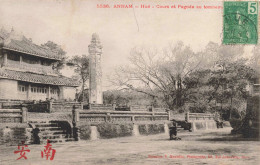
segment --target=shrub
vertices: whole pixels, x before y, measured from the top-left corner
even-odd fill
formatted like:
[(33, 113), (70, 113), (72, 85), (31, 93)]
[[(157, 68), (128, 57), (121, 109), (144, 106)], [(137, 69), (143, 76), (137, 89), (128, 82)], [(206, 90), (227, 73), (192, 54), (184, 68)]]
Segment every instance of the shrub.
[(90, 125), (82, 125), (79, 127), (80, 131), (80, 139), (86, 140), (90, 139), (91, 131)]
[(241, 119), (237, 119), (233, 118), (231, 119), (230, 120), (230, 124), (232, 128), (237, 129), (242, 125), (242, 120)]
[(106, 123), (102, 123), (98, 125), (97, 128), (101, 138), (112, 138), (117, 137), (130, 136), (132, 135), (133, 125), (134, 124), (123, 123), (125, 124), (114, 124)]
[(144, 125), (140, 125), (138, 126), (139, 132), (141, 135), (147, 135), (148, 134), (148, 130), (147, 125), (143, 124)]
[(139, 125), (139, 133), (143, 135), (155, 134), (164, 132), (164, 125), (162, 124), (142, 124), (144, 125)]

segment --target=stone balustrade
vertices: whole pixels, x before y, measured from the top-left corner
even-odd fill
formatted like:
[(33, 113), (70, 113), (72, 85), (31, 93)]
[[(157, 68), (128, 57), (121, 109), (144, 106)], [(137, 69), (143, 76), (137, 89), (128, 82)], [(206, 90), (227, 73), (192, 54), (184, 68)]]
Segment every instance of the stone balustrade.
[(26, 123), (27, 121), (27, 109), (23, 107), (22, 109), (0, 109), (0, 123)]
[(168, 112), (154, 112), (140, 111), (134, 112), (130, 111), (126, 111), (100, 110), (101, 111), (93, 110), (82, 110), (74, 108), (73, 111), (73, 122), (75, 123), (94, 124), (94, 125), (102, 122), (117, 123), (128, 123), (149, 122), (162, 122), (169, 121), (170, 117)]
[(205, 113), (188, 113), (190, 112), (186, 113), (186, 117), (185, 117), (187, 122), (197, 120), (215, 120), (217, 116), (215, 114)]

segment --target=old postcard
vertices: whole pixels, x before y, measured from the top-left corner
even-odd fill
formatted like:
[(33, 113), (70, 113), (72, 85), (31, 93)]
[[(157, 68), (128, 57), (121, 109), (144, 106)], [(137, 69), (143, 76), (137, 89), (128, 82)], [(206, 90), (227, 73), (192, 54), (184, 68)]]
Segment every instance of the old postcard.
[(0, 0), (0, 165), (46, 165), (51, 164), (60, 165), (95, 164), (99, 165), (146, 164), (182, 164), (255, 165), (260, 164), (259, 160), (260, 62), (260, 13), (258, 0), (57, 0)]

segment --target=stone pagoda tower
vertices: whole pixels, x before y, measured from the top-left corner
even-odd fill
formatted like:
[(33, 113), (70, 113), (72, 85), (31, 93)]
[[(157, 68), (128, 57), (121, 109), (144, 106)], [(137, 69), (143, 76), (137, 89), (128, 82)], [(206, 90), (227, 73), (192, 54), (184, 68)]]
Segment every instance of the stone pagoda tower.
[(90, 62), (89, 69), (90, 73), (89, 86), (90, 90), (89, 91), (89, 103), (92, 104), (103, 104), (102, 82), (102, 71), (101, 64), (102, 46), (98, 35), (94, 33), (92, 36), (91, 44), (88, 46), (89, 50)]

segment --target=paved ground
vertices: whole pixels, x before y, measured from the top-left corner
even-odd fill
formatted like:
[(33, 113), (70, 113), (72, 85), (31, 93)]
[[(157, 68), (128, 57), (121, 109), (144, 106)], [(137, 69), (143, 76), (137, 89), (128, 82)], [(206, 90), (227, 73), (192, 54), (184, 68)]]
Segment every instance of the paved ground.
[[(188, 132), (178, 134), (183, 139), (180, 141), (168, 141), (169, 136), (165, 134), (134, 137), (127, 137), (123, 138), (89, 141), (71, 142), (60, 144), (52, 144), (54, 149), (56, 149), (55, 159), (51, 161), (41, 158), (41, 153), (44, 149), (44, 145), (30, 145), (28, 148), (30, 149), (30, 153), (26, 153), (28, 160), (16, 160), (20, 155), (12, 153), (17, 150), (17, 146), (0, 146), (0, 164), (3, 165), (8, 164), (13, 165), (17, 164), (22, 165), (41, 165), (56, 164), (60, 165), (75, 164), (111, 164), (115, 165), (130, 164), (151, 164), (156, 165), (171, 164), (210, 164), (227, 165), (231, 164), (240, 165), (240, 164), (255, 165), (259, 164), (259, 141), (252, 141), (229, 135), (231, 128), (227, 128), (214, 131), (192, 133)], [(212, 155), (212, 159), (208, 157)]]

